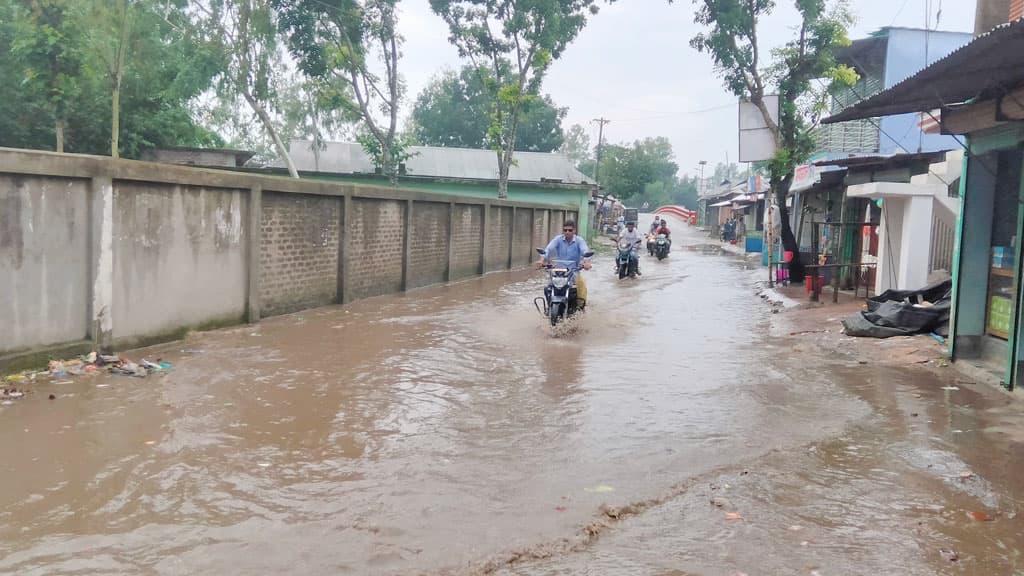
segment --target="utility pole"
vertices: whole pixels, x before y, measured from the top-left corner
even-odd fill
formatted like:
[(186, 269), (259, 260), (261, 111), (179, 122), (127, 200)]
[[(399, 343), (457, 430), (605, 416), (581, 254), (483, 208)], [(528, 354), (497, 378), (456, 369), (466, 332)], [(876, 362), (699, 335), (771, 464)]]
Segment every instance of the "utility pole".
[(600, 172), (601, 155), (603, 142), (603, 126), (611, 121), (602, 117), (591, 120), (599, 124), (599, 137), (596, 152), (595, 177), (595, 184), (600, 185), (600, 180), (599, 176)]

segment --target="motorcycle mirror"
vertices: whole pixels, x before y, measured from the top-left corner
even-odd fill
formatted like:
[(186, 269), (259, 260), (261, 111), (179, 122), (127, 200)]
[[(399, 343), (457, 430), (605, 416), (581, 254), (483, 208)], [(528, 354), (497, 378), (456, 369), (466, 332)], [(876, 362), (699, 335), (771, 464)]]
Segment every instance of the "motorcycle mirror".
[(586, 258), (589, 258), (594, 256), (594, 252), (593, 251), (589, 251), (585, 253), (582, 255)]
[(539, 248), (535, 248), (536, 252), (540, 255), (544, 255), (545, 251), (546, 250)]

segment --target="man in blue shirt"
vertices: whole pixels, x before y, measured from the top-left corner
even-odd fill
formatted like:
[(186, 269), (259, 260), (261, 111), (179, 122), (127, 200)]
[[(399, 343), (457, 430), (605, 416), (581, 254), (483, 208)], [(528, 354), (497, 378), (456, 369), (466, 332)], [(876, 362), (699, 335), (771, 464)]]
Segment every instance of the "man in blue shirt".
[[(550, 263), (566, 264), (571, 263), (586, 270), (592, 269), (589, 259), (584, 257), (585, 253), (589, 252), (589, 248), (586, 242), (582, 237), (575, 235), (576, 225), (573, 220), (566, 220), (563, 226), (563, 234), (552, 239), (545, 250), (545, 254), (537, 265), (541, 267)], [(581, 274), (577, 273), (576, 278), (577, 297), (586, 302), (587, 293), (586, 286)]]

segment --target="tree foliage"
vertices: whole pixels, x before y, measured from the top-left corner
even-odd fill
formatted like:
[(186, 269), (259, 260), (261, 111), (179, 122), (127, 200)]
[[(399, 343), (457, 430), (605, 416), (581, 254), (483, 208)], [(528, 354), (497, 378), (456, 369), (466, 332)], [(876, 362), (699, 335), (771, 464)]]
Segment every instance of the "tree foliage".
[(560, 152), (570, 158), (578, 167), (585, 162), (590, 161), (593, 155), (591, 150), (590, 137), (584, 128), (578, 124), (573, 124), (565, 134), (563, 142), (559, 149)]
[(341, 111), (359, 122), (360, 133), (357, 139), (383, 172), (394, 181), (398, 173), (398, 166), (408, 158), (406, 139), (398, 134), (398, 119), (405, 89), (399, 71), (402, 39), (397, 30), (397, 0), (272, 0), (280, 15), (282, 29), (287, 33), (290, 49), (304, 75), (319, 82), (321, 104), (328, 110)]
[(113, 133), (118, 135), (117, 153), (127, 157), (138, 157), (143, 150), (156, 146), (222, 145), (221, 139), (192, 120), (191, 103), (210, 83), (216, 65), (182, 35), (180, 30), (185, 18), (184, 1), (132, 0), (128, 6), (131, 11), (131, 33), (126, 39), (121, 69), (119, 126), (116, 130), (112, 109), (114, 87), (110, 64), (115, 63), (118, 50), (110, 50), (121, 41), (121, 20), (119, 4), (100, 0), (0, 0), (0, 93), (0, 100), (13, 103), (0, 118), (0, 146), (58, 150), (80, 153), (111, 154)]
[(238, 112), (240, 102), (244, 102), (253, 112), (272, 141), (279, 157), (283, 159), (291, 176), (295, 178), (300, 177), (280, 133), (281, 121), (277, 105), (279, 93), (285, 84), (286, 72), (283, 61), (284, 52), (279, 42), (277, 14), (269, 0), (202, 0), (193, 2), (187, 37), (196, 45), (200, 46), (217, 60), (218, 68), (215, 86), (215, 96), (220, 100), (222, 113)]
[[(487, 137), (491, 122), (491, 101), (484, 83), (491, 80), (489, 69), (477, 70), (468, 65), (458, 72), (445, 71), (433, 79), (418, 96), (414, 104), (411, 117), (411, 131), (416, 142), (423, 145), (475, 148), (486, 148), (489, 144)], [(556, 106), (548, 95), (532, 100), (524, 109), (520, 117), (514, 149), (518, 151), (551, 152), (562, 146), (564, 135), (561, 124), (567, 110)]]
[[(834, 55), (837, 49), (850, 43), (846, 32), (851, 22), (845, 0), (793, 0), (801, 19), (794, 38), (782, 46), (771, 51), (771, 60), (766, 64), (761, 61), (762, 49), (759, 45), (758, 22), (775, 9), (775, 0), (693, 0), (697, 7), (694, 20), (707, 29), (692, 39), (691, 46), (710, 55), (724, 84), (733, 94), (747, 99), (760, 110), (776, 144), (776, 154), (768, 164), (772, 188), (782, 219), (782, 241), (786, 250), (798, 255), (799, 251), (788, 217), (786, 199), (796, 166), (814, 150), (808, 127), (820, 105), (812, 86), (813, 80), (826, 79), (841, 83), (856, 81), (856, 74), (849, 68), (838, 64)], [(779, 94), (780, 108), (777, 123), (765, 102), (765, 96), (773, 92)], [(802, 278), (804, 268), (796, 257), (790, 267), (791, 276), (797, 280)]]
[[(636, 141), (630, 144), (606, 144), (602, 151), (601, 173), (603, 190), (631, 205), (638, 206), (646, 202), (651, 207), (672, 204), (682, 205), (692, 208), (696, 208), (697, 178), (677, 178), (678, 169), (671, 143), (665, 137), (655, 137)], [(594, 168), (592, 159), (581, 163), (582, 172), (592, 173)]]
[(451, 43), (456, 46), (461, 56), (468, 59), (476, 70), (488, 69), (491, 77), (482, 79), (491, 103), (487, 142), (496, 151), (499, 171), (498, 196), (506, 198), (509, 171), (512, 164), (520, 118), (525, 108), (537, 100), (543, 78), (552, 61), (558, 58), (585, 25), (587, 10), (597, 12), (592, 0), (532, 0), (525, 2), (506, 0), (431, 0), (431, 8), (448, 23)]

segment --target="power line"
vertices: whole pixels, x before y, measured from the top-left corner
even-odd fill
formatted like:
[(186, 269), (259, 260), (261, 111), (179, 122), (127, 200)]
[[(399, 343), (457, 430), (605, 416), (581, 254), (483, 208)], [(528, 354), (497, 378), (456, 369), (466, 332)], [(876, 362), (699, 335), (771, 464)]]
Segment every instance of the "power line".
[(616, 122), (632, 122), (671, 118), (715, 111), (735, 106), (737, 105), (734, 101), (729, 103), (723, 104), (707, 108), (695, 110), (663, 114), (647, 117), (616, 119)]

